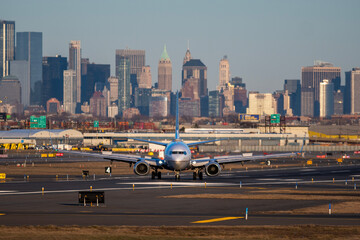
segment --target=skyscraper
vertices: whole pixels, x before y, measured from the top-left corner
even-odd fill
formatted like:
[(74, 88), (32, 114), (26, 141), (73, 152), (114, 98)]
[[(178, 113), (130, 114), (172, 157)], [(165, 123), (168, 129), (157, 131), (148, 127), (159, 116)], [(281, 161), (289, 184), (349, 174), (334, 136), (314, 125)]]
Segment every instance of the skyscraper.
[(128, 58), (129, 62), (129, 70), (131, 75), (135, 75), (135, 77), (138, 81), (143, 66), (145, 66), (145, 50), (141, 50), (121, 49), (117, 49), (116, 52), (116, 61), (115, 65), (118, 66), (120, 65), (121, 58), (125, 57)]
[(329, 81), (330, 80), (324, 79), (320, 84), (319, 103), (320, 101), (320, 117), (323, 117), (328, 118), (332, 116), (334, 112), (334, 84)]
[(152, 117), (166, 117), (168, 114), (168, 102), (169, 102), (166, 96), (151, 96), (149, 106), (149, 116)]
[(219, 91), (215, 90), (216, 91), (210, 91), (209, 94), (209, 117), (221, 117), (223, 116), (222, 112), (223, 108), (224, 97), (223, 96)]
[(334, 92), (334, 115), (340, 115), (344, 114), (344, 92), (340, 90), (336, 91), (338, 92)]
[(306, 67), (302, 67), (302, 88), (314, 88), (314, 116), (319, 116), (319, 90), (320, 84), (324, 79), (328, 79), (332, 83), (334, 84), (334, 92), (341, 88), (340, 87), (341, 77), (340, 79), (341, 67), (335, 67), (330, 63), (318, 61), (315, 61), (314, 66)]
[(117, 68), (120, 64), (122, 58), (126, 57), (129, 61), (130, 81), (130, 106), (134, 106), (134, 96), (136, 87), (138, 87), (140, 79), (140, 75), (142, 70), (142, 67), (145, 66), (145, 50), (141, 50), (121, 49), (117, 49), (116, 52), (116, 56), (115, 60), (116, 60), (115, 64)]
[(227, 114), (233, 113), (235, 112), (234, 97), (234, 86), (229, 83), (228, 83), (224, 86), (222, 86), (222, 92), (224, 96), (225, 102), (224, 110), (224, 114), (229, 115)]
[(43, 63), (42, 61), (43, 69), (42, 100), (42, 104), (44, 104), (51, 98), (55, 98), (61, 102), (63, 101), (63, 73), (67, 68), (67, 58), (60, 55), (56, 55), (55, 57), (43, 57)]
[(183, 65), (187, 62), (191, 60), (192, 59), (191, 54), (188, 46), (183, 62)]
[(30, 105), (30, 73), (28, 67), (28, 61), (24, 60), (13, 60), (15, 61), (10, 61), (10, 65), (11, 67), (10, 71), (10, 75), (15, 76), (17, 77), (20, 82), (21, 86), (21, 103), (22, 103), (24, 107), (26, 107)]
[(167, 52), (166, 47), (166, 45), (165, 44), (163, 52), (160, 58), (158, 66), (158, 88), (162, 90), (167, 90), (172, 91), (172, 64)]
[(130, 107), (131, 98), (130, 93), (130, 61), (128, 57), (124, 56), (119, 58), (119, 61), (116, 66), (116, 74), (119, 80), (118, 91), (118, 102), (119, 114), (122, 115), (124, 111)]
[(95, 91), (97, 92), (94, 92), (92, 97), (90, 99), (90, 113), (94, 116), (106, 117), (107, 109), (106, 100), (102, 93), (99, 91)]
[(184, 86), (185, 82), (189, 80), (190, 79), (196, 79), (199, 81), (198, 94), (199, 97), (206, 96), (207, 94), (207, 68), (202, 62), (200, 59), (190, 59), (190, 60), (186, 62), (183, 66), (182, 75), (182, 86)]
[(69, 70), (65, 70), (63, 73), (64, 80), (63, 81), (64, 85), (63, 86), (63, 99), (64, 111), (73, 114), (75, 114), (76, 105), (77, 87), (77, 83), (76, 74), (75, 70), (71, 69)]
[(229, 62), (226, 55), (220, 60), (219, 67), (219, 81), (218, 90), (222, 89), (222, 88), (226, 87), (226, 84), (230, 82), (230, 69)]
[[(84, 70), (82, 70), (82, 74), (81, 95), (81, 101), (82, 103), (86, 101), (89, 102), (90, 99), (93, 95), (95, 91), (95, 86), (98, 82), (99, 85), (105, 86), (107, 81), (110, 76), (110, 66), (109, 64), (105, 64), (85, 63), (83, 62), (82, 66), (84, 67)], [(97, 91), (101, 91), (104, 89), (97, 89)]]
[(0, 81), (0, 99), (2, 104), (9, 104), (13, 105), (20, 104), (21, 102), (21, 88), (20, 81), (14, 76), (5, 76), (7, 77), (3, 77)]
[(26, 60), (28, 64), (28, 67), (30, 79), (30, 105), (40, 105), (41, 103), (42, 89), (41, 91), (42, 83), (42, 32), (19, 32), (15, 35), (17, 36), (16, 41), (16, 57), (15, 55), (16, 60)]
[(9, 66), (10, 68), (9, 62), (13, 60), (14, 60), (15, 54), (15, 21), (0, 20), (0, 79), (5, 76), (9, 75), (10, 73)]
[(276, 104), (272, 94), (271, 93), (267, 93), (249, 92), (249, 106), (247, 109), (247, 114), (255, 114), (266, 115), (275, 114), (276, 112)]
[(137, 88), (135, 94), (135, 107), (139, 109), (141, 115), (145, 116), (149, 116), (149, 111), (150, 101), (152, 94), (152, 89), (150, 88)]
[(69, 64), (68, 68), (69, 70), (71, 69), (75, 71), (76, 77), (76, 103), (81, 103), (81, 42), (72, 40), (69, 45)]
[(108, 78), (109, 87), (110, 95), (110, 102), (113, 102), (118, 100), (119, 86), (119, 82), (117, 77), (112, 76)]
[(301, 116), (301, 87), (300, 80), (298, 79), (285, 79), (284, 84), (284, 91), (288, 91), (288, 92), (290, 99), (290, 108), (292, 109), (293, 113), (293, 115), (297, 116)]
[(347, 74), (350, 82), (350, 86), (348, 87), (350, 90), (350, 113), (353, 114), (359, 114), (360, 112), (360, 68), (353, 68), (352, 71), (348, 72)]
[(302, 86), (301, 91), (301, 115), (304, 116), (313, 117), (314, 115), (314, 88), (310, 87), (304, 88)]
[(143, 66), (140, 75), (138, 86), (138, 88), (144, 88), (151, 89), (152, 81), (151, 71), (150, 66)]

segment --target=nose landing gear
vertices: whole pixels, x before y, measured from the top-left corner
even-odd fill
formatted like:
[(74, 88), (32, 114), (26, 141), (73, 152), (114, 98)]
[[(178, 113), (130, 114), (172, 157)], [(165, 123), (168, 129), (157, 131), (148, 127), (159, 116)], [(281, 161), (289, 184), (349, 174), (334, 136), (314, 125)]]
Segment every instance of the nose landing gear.
[(175, 180), (178, 181), (180, 180), (180, 172), (176, 171), (175, 172)]

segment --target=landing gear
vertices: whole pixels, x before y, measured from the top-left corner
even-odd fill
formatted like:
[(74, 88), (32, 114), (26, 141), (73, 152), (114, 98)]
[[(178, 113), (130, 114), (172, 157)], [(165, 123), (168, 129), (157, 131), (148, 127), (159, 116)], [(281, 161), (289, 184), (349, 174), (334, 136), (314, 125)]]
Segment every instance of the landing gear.
[(203, 180), (203, 172), (199, 172), (198, 174), (199, 178), (199, 180)]
[(175, 172), (175, 180), (178, 181), (180, 180), (180, 173), (179, 172)]
[(151, 179), (155, 179), (157, 177), (159, 179), (161, 179), (161, 172), (159, 172), (156, 170), (154, 171), (152, 171), (151, 175)]
[(203, 172), (199, 171), (194, 171), (193, 174), (193, 180), (196, 180), (197, 179), (197, 175), (200, 181), (201, 180), (203, 179)]

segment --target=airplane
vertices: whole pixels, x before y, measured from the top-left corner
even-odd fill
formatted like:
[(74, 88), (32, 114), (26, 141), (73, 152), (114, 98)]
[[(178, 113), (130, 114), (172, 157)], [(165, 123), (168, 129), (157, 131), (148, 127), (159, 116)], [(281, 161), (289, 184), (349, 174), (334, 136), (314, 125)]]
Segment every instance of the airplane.
[[(225, 139), (219, 139), (190, 143), (186, 143), (179, 137), (179, 117), (178, 94), (177, 92), (176, 103), (176, 116), (175, 137), (171, 142), (166, 143), (135, 138), (131, 138), (132, 140), (150, 143), (160, 145), (165, 147), (164, 152), (164, 159), (147, 156), (120, 154), (111, 154), (103, 152), (102, 154), (91, 153), (71, 152), (71, 154), (79, 154), (94, 157), (98, 157), (105, 160), (125, 162), (130, 164), (131, 167), (134, 164), (133, 170), (136, 175), (143, 176), (147, 175), (151, 172), (151, 178), (154, 179), (156, 178), (161, 179), (161, 170), (169, 170), (175, 172), (175, 180), (180, 180), (180, 172), (186, 170), (193, 170), (193, 180), (203, 180), (203, 173), (210, 177), (218, 176), (223, 168), (225, 164), (242, 163), (249, 161), (291, 157), (295, 157), (300, 152), (294, 153), (287, 153), (271, 154), (251, 156), (241, 154), (235, 155), (218, 156), (211, 158), (209, 157), (194, 159), (192, 157), (191, 151), (189, 147), (202, 144), (224, 140)], [(69, 151), (61, 151), (65, 153)]]

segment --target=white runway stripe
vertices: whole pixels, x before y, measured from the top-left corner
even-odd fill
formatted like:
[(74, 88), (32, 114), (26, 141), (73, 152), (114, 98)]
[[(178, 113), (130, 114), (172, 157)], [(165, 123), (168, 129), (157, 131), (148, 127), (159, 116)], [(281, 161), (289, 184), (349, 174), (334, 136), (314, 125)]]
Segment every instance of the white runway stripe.
[[(135, 184), (135, 186), (138, 185), (160, 185), (165, 186), (163, 185), (170, 186), (171, 184), (174, 186), (204, 186), (205, 184), (205, 182), (166, 182), (161, 181), (157, 182), (141, 182), (123, 183), (116, 183), (119, 184), (128, 184), (132, 185)], [(206, 185), (209, 186), (232, 186), (236, 184), (232, 183), (219, 183), (207, 182)]]

